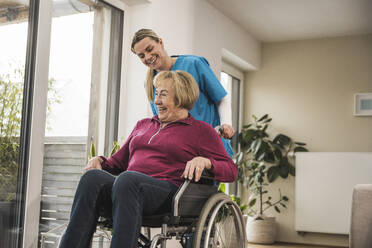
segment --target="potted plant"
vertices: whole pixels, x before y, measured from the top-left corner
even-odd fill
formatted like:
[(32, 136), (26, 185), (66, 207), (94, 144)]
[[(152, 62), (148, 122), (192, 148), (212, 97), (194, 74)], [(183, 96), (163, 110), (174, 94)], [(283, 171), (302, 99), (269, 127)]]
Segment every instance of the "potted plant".
[(238, 180), (248, 191), (249, 196), (248, 205), (248, 213), (249, 217), (247, 223), (247, 238), (249, 242), (269, 244), (275, 242), (276, 228), (275, 217), (268, 217), (263, 213), (273, 207), (279, 214), (281, 208), (286, 208), (286, 204), (290, 199), (281, 193), (280, 188), (278, 197), (274, 199), (266, 188), (270, 183), (276, 180), (279, 176), (285, 179), (290, 175), (295, 176), (295, 170), (293, 156), (295, 152), (306, 151), (305, 143), (293, 141), (291, 138), (283, 134), (279, 134), (272, 140), (267, 132), (272, 119), (266, 114), (260, 118), (253, 115), (253, 123), (243, 126), (243, 129), (239, 135), (240, 152), (235, 155), (234, 161), (238, 167), (239, 173)]

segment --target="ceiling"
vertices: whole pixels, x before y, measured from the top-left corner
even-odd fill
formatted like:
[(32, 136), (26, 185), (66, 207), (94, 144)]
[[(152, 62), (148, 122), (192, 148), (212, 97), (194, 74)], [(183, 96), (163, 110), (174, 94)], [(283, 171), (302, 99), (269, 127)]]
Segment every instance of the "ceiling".
[(249, 32), (255, 38), (263, 42), (276, 42), (281, 41), (311, 39), (326, 37), (332, 37), (372, 33), (372, 0), (206, 0), (225, 15)]

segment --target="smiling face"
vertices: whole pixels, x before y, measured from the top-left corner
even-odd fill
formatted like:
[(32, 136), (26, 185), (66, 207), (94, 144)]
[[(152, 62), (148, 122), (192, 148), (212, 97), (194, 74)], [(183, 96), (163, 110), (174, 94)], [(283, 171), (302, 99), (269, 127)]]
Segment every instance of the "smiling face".
[(158, 42), (149, 37), (146, 37), (136, 43), (133, 48), (135, 52), (142, 62), (144, 64), (152, 69), (154, 69), (158, 71), (166, 70), (166, 65), (168, 56), (165, 51), (164, 48), (163, 43), (161, 39), (160, 38)]
[(173, 81), (170, 79), (165, 79), (160, 82), (157, 85), (155, 93), (155, 99), (154, 103), (156, 104), (158, 111), (158, 117), (161, 123), (165, 124), (182, 119), (186, 118), (188, 116), (188, 112), (186, 108), (177, 107), (175, 103), (175, 91), (173, 85), (172, 87)]

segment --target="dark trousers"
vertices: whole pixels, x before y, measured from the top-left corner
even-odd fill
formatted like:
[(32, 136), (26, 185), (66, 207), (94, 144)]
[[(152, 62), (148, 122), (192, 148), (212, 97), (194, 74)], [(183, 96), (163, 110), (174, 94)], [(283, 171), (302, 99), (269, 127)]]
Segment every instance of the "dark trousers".
[(116, 178), (106, 171), (93, 169), (88, 171), (81, 177), (74, 199), (71, 211), (70, 220), (60, 245), (61, 248), (85, 248), (90, 247), (90, 243), (97, 224), (99, 215), (112, 216), (113, 224), (113, 234), (110, 248), (117, 248), (122, 247), (129, 248), (133, 248), (137, 247), (137, 241), (141, 226), (142, 215), (149, 215), (169, 212), (171, 208), (171, 204), (172, 198), (178, 188), (169, 182), (156, 179), (141, 173), (132, 171), (126, 171), (122, 173)]

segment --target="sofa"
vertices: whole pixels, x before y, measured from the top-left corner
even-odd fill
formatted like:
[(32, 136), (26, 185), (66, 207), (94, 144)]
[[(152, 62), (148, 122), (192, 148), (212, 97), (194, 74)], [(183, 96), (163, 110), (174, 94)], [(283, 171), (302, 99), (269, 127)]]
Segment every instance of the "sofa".
[(351, 220), (349, 240), (349, 248), (372, 248), (372, 184), (357, 184), (353, 190), (352, 201)]

